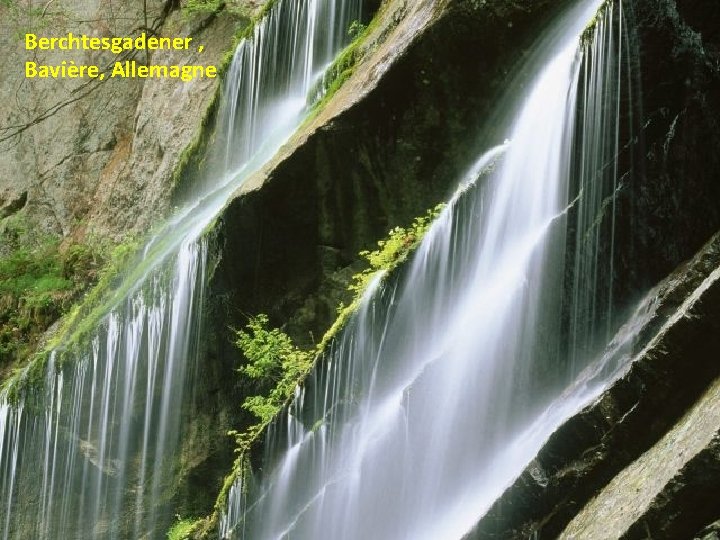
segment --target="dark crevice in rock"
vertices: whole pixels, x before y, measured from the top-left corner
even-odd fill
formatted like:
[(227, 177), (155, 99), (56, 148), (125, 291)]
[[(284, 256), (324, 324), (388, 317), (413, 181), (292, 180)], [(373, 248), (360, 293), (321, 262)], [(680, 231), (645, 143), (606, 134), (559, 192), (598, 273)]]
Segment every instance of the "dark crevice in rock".
[(16, 213), (25, 207), (27, 203), (28, 197), (28, 191), (23, 191), (19, 196), (7, 202), (0, 202), (0, 219), (3, 219), (12, 215)]

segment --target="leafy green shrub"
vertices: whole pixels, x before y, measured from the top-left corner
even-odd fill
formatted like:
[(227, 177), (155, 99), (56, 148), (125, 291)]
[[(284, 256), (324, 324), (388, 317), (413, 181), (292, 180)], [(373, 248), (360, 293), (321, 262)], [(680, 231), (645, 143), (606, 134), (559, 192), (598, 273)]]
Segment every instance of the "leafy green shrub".
[(348, 36), (353, 39), (357, 38), (365, 32), (367, 25), (363, 24), (359, 20), (355, 20), (351, 22), (351, 23), (348, 29)]
[(312, 368), (313, 352), (303, 351), (294, 345), (290, 337), (279, 329), (270, 329), (268, 315), (260, 314), (249, 321), (245, 328), (237, 333), (237, 345), (247, 359), (247, 364), (240, 368), (241, 372), (260, 383), (260, 386), (270, 386), (270, 390), (264, 395), (250, 396), (244, 401), (243, 407), (258, 418), (262, 426), (270, 422), (292, 395), (298, 382)]

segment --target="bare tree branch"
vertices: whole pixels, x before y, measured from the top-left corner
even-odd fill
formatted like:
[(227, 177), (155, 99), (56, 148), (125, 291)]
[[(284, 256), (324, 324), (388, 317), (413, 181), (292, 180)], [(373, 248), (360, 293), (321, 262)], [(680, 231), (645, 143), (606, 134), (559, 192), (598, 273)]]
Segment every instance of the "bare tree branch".
[[(102, 79), (98, 77), (84, 83), (70, 92), (70, 97), (49, 107), (27, 123), (0, 127), (0, 143), (18, 136), (30, 128), (40, 123), (54, 115), (66, 107), (80, 100), (94, 92), (103, 83), (111, 79), (107, 77)], [(171, 12), (179, 6), (178, 0), (166, 0), (160, 15), (154, 19), (152, 27), (147, 28), (147, 12), (144, 12), (145, 26), (134, 28), (130, 33), (134, 33), (140, 30), (148, 32), (155, 35)], [(108, 75), (117, 61), (124, 61), (134, 59), (138, 51), (132, 49), (119, 54), (103, 68), (102, 73)], [(43, 11), (43, 16), (47, 9), (54, 0), (49, 0)]]

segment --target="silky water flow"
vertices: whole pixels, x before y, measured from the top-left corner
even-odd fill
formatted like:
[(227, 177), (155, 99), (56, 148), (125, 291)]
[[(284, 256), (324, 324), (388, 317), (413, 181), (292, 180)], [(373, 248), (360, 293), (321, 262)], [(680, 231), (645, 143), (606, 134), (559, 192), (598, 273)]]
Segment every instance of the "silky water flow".
[(99, 322), (76, 344), (62, 343), (51, 352), (44, 369), (44, 384), (23, 384), (34, 369), (25, 370), (15, 390), (0, 394), (0, 539), (18, 539), (163, 538), (173, 518), (172, 498), (183, 413), (191, 399), (201, 330), (207, 249), (201, 233), (246, 178), (268, 160), (301, 123), (326, 68), (349, 39), (348, 30), (353, 21), (362, 20), (362, 0), (279, 0), (236, 49), (222, 92), (215, 141), (210, 144), (204, 176), (196, 181), (189, 203), (158, 228), (107, 302), (100, 306)]
[(481, 155), (406, 267), (391, 276), (377, 278), (364, 296), (361, 306), (268, 433), (262, 472), (241, 472), (232, 486), (220, 525), (221, 538), (257, 540), (453, 540), (462, 538), (525, 467), (560, 423), (595, 397), (627, 365), (629, 345), (642, 310), (612, 338), (619, 325), (612, 309), (613, 238), (621, 93), (626, 40), (620, 3), (580, 2), (541, 39), (534, 61), (539, 67), (508, 126), (506, 142)]

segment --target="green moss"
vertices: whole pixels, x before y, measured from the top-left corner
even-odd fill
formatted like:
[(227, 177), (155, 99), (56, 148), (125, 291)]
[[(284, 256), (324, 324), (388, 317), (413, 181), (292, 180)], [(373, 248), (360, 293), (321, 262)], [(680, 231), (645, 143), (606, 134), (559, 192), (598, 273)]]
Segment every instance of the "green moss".
[[(4, 381), (3, 388), (13, 400), (20, 396), (26, 388), (42, 386), (45, 365), (51, 351), (56, 349), (58, 366), (61, 367), (68, 358), (72, 357), (71, 351), (79, 346), (97, 325), (101, 317), (107, 313), (124, 291), (113, 291), (123, 270), (134, 259), (139, 243), (133, 238), (110, 249), (108, 243), (102, 244), (102, 256), (97, 255), (86, 246), (78, 246), (74, 249), (68, 249), (62, 256), (84, 269), (82, 277), (77, 279), (78, 287), (74, 299), (76, 303), (67, 302), (65, 311), (58, 313), (53, 322), (62, 315), (58, 329), (47, 342), (42, 351), (15, 363), (13, 374)], [(88, 287), (92, 287), (84, 296), (80, 296)], [(135, 265), (137, 273), (142, 265)], [(49, 327), (49, 321), (43, 331)]]
[(14, 403), (19, 399), (26, 388), (36, 388), (41, 386), (44, 381), (49, 354), (43, 351), (35, 354), (31, 361), (23, 368), (16, 368), (12, 376), (4, 381), (1, 391), (10, 403)]
[[(194, 138), (182, 151), (174, 168), (171, 181), (173, 189), (177, 190), (183, 177), (198, 171), (200, 162), (197, 158), (202, 152), (213, 128), (219, 105), (223, 85), (219, 84), (217, 89), (203, 116), (200, 128)], [(258, 14), (250, 20), (249, 24), (243, 24), (234, 34), (231, 45), (225, 53), (217, 66), (219, 77), (224, 77), (231, 64), (237, 48), (242, 41), (252, 36), (256, 24), (263, 19), (277, 0), (268, 0), (262, 7)], [(209, 12), (217, 12), (226, 7), (224, 2), (212, 0), (195, 0), (199, 5), (207, 7)], [(195, 13), (204, 11), (200, 9), (194, 11)]]
[(319, 111), (323, 109), (330, 100), (343, 85), (353, 74), (356, 66), (362, 57), (364, 52), (362, 46), (368, 36), (376, 25), (379, 18), (376, 16), (373, 20), (373, 24), (367, 27), (360, 27), (356, 26), (357, 22), (353, 23), (350, 28), (357, 32), (353, 40), (338, 56), (326, 71), (316, 90), (310, 95), (322, 96), (313, 103), (309, 118), (313, 118)]
[(0, 260), (0, 375), (5, 375), (12, 369), (16, 370), (26, 362), (41, 336), (54, 322), (67, 313), (80, 296), (98, 280), (101, 269), (106, 263), (109, 253), (108, 242), (94, 240), (62, 246), (59, 238), (47, 236), (38, 238), (31, 235), (29, 228), (15, 222), (10, 228), (5, 229), (5, 235), (9, 248)]
[(218, 73), (222, 75), (226, 72), (230, 65), (234, 56), (236, 50), (238, 46), (243, 40), (252, 38), (255, 28), (269, 12), (278, 0), (267, 0), (258, 13), (251, 19), (249, 24), (239, 29), (235, 34), (233, 39), (232, 46), (225, 54), (218, 67)]
[(334, 339), (360, 305), (362, 298), (370, 283), (382, 274), (387, 275), (404, 262), (420, 243), (433, 222), (439, 215), (446, 205), (440, 204), (430, 210), (423, 216), (416, 218), (409, 227), (396, 227), (390, 231), (387, 238), (378, 242), (378, 248), (373, 251), (364, 251), (359, 254), (370, 264), (368, 268), (354, 276), (349, 287), (353, 295), (352, 301), (346, 306), (341, 304), (338, 309), (338, 317), (322, 339), (317, 348), (318, 353), (322, 353), (330, 342)]
[(192, 538), (192, 534), (197, 525), (197, 520), (191, 519), (178, 519), (167, 533), (167, 540), (189, 540)]
[[(314, 118), (326, 105), (343, 85), (353, 74), (357, 65), (372, 47), (369, 41), (369, 37), (375, 34), (383, 19), (388, 3), (383, 3), (367, 26), (362, 24), (358, 21), (353, 21), (348, 29), (348, 34), (352, 39), (351, 43), (341, 52), (326, 71), (316, 90), (310, 94), (320, 97), (312, 104), (312, 108), (306, 122)], [(378, 37), (377, 41), (382, 41), (382, 37)]]
[(183, 15), (190, 16), (198, 14), (205, 14), (216, 13), (223, 9), (225, 5), (224, 0), (188, 0), (184, 7), (183, 5), (182, 11)]
[(181, 185), (181, 179), (186, 176), (198, 171), (191, 168), (193, 164), (199, 165), (197, 158), (209, 137), (210, 132), (212, 131), (220, 100), (221, 89), (222, 85), (219, 85), (203, 116), (200, 126), (191, 142), (182, 151), (173, 170), (171, 182), (174, 191)]
[(581, 34), (580, 41), (583, 46), (587, 46), (593, 42), (595, 30), (599, 21), (604, 17), (606, 10), (613, 0), (605, 0), (601, 5), (587, 24)]
[[(81, 304), (77, 305), (64, 321), (60, 329), (48, 347), (54, 348), (63, 342), (70, 345), (79, 343), (97, 324), (100, 318), (108, 312), (116, 303), (117, 299), (123, 296), (125, 290), (113, 292), (113, 286), (119, 281), (119, 277), (123, 275), (123, 271), (129, 264), (131, 260), (135, 260), (138, 256), (138, 250), (141, 244), (137, 238), (130, 238), (113, 248), (109, 258), (109, 262), (101, 269), (97, 284), (86, 296)], [(144, 266), (139, 265), (134, 268), (145, 270)]]

